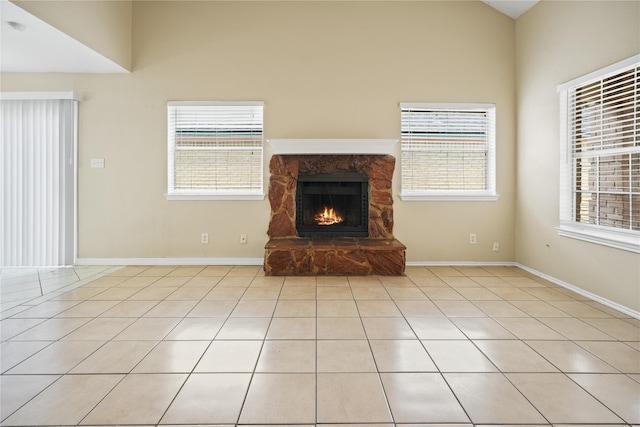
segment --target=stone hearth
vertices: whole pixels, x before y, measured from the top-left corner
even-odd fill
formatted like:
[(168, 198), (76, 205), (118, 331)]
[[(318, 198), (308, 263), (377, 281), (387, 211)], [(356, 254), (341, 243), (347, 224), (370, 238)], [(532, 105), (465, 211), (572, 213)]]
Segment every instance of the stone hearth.
[[(266, 275), (363, 275), (367, 274), (390, 275), (402, 275), (405, 267), (405, 246), (393, 237), (393, 212), (392, 179), (396, 159), (389, 155), (295, 155), (273, 155), (270, 164), (269, 199), (271, 207), (271, 218), (268, 230), (269, 241), (265, 247), (265, 260), (264, 267)], [(295, 213), (295, 194), (298, 175), (328, 174), (338, 172), (360, 172), (369, 177), (369, 217), (367, 238), (300, 238), (296, 236)]]

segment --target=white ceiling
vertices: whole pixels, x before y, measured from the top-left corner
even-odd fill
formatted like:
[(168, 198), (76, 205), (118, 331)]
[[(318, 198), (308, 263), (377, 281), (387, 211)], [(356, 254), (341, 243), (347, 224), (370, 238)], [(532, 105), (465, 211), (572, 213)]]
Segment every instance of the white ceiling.
[(0, 72), (56, 72), (79, 73), (124, 73), (129, 72), (119, 65), (12, 3), (6, 0), (0, 0)]
[[(128, 73), (126, 69), (29, 13), (7, 0), (0, 0), (0, 72), (51, 72), (74, 73)], [(486, 4), (515, 19), (524, 13), (536, 4), (539, 0), (481, 0)]]

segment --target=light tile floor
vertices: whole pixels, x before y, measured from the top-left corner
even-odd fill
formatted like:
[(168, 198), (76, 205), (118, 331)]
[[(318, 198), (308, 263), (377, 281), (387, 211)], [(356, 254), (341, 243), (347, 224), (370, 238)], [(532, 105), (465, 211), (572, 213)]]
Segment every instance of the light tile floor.
[(262, 425), (373, 424), (379, 427), (398, 425), (640, 425), (640, 321), (512, 267), (408, 267), (406, 277), (265, 277), (258, 266), (161, 267), (82, 267), (58, 270), (3, 269), (0, 273), (2, 287), (0, 419), (3, 425)]

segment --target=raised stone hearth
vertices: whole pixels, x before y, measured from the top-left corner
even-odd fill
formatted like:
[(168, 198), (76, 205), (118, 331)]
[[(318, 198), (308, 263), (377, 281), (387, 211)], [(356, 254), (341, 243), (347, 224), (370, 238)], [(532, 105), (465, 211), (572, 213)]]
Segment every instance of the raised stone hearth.
[[(269, 199), (271, 207), (271, 218), (268, 230), (269, 241), (265, 247), (265, 260), (264, 267), (266, 275), (402, 275), (405, 267), (405, 246), (393, 238), (393, 212), (392, 179), (396, 159), (390, 155), (294, 155), (273, 155), (270, 164)], [(299, 175), (329, 174), (339, 172), (357, 172), (367, 175), (369, 183), (369, 208), (368, 237), (320, 238), (297, 238), (295, 195)]]

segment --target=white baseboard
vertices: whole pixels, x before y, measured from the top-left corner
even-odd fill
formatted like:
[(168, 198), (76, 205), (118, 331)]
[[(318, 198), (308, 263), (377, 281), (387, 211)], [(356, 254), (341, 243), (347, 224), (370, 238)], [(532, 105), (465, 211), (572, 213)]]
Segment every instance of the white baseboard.
[(448, 262), (438, 261), (407, 261), (405, 266), (476, 266), (480, 267), (485, 266), (517, 266), (517, 263), (510, 261), (452, 261)]
[(568, 283), (551, 276), (547, 275), (527, 266), (515, 262), (515, 266), (516, 266), (528, 272), (576, 293), (613, 309), (621, 312), (637, 319), (640, 319), (640, 312), (612, 301)]
[(78, 258), (75, 265), (111, 265), (116, 266), (139, 265), (177, 265), (206, 265), (255, 266), (263, 265), (263, 258), (241, 257), (236, 258), (228, 257), (218, 257), (212, 258), (207, 258)]

